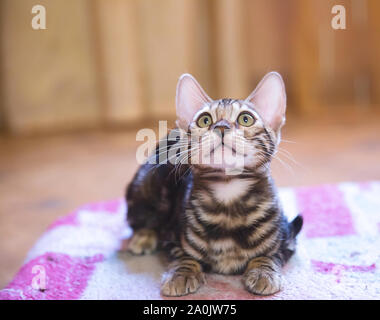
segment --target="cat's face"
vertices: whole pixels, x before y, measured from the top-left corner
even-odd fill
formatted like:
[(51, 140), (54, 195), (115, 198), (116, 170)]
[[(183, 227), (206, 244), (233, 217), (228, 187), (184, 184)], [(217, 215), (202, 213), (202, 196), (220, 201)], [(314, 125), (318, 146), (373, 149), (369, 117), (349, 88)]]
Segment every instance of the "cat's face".
[(280, 139), (280, 130), (285, 118), (286, 99), (284, 86), (280, 75), (276, 73), (269, 73), (261, 82), (248, 98), (244, 100), (223, 99), (219, 100), (211, 100), (192, 76), (184, 75), (180, 78), (177, 90), (177, 125), (182, 129), (188, 132), (191, 154), (189, 158), (191, 164), (195, 166), (228, 169), (255, 168), (269, 162)]

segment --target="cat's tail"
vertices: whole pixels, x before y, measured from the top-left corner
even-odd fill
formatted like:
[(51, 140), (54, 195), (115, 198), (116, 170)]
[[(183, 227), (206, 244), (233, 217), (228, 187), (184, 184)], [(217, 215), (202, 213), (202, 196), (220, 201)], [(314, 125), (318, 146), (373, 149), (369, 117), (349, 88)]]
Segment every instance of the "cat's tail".
[(302, 215), (298, 215), (297, 217), (293, 219), (290, 223), (290, 237), (291, 239), (295, 239), (295, 238), (301, 230), (303, 225), (303, 219)]
[(283, 259), (283, 263), (284, 263), (289, 260), (289, 259), (294, 253), (296, 249), (296, 237), (302, 228), (303, 223), (303, 219), (301, 215), (298, 215), (297, 217), (290, 222), (286, 222), (288, 223), (288, 231), (286, 239), (283, 243), (282, 252)]

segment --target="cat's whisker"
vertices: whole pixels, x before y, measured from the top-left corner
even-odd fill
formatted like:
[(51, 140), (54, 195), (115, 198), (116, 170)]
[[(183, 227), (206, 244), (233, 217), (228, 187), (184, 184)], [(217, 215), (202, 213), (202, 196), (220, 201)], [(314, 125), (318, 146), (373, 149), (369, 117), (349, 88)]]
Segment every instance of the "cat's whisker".
[[(176, 153), (169, 157), (168, 158), (169, 161), (174, 159), (178, 159), (183, 156), (189, 153), (191, 149), (187, 149), (187, 150), (182, 151), (178, 153)], [(176, 161), (175, 165), (177, 163)]]
[(282, 139), (281, 138), (281, 142), (290, 143), (294, 143), (294, 144), (298, 142), (289, 140)]
[(180, 180), (188, 174), (189, 172), (193, 167), (194, 166), (189, 165), (189, 168), (180, 176), (179, 180)]
[(282, 159), (278, 156), (275, 155), (277, 154), (271, 154), (266, 152), (262, 150), (259, 151), (259, 152), (278, 161), (283, 165), (283, 167), (290, 171), (293, 175), (295, 174), (293, 169), (290, 164), (289, 164), (283, 159)]
[[(281, 148), (277, 148), (277, 150), (272, 154), (263, 150), (258, 151), (262, 155), (264, 155), (279, 161), (286, 169), (291, 171), (294, 175), (294, 171), (290, 164), (285, 161), (285, 160), (280, 158), (280, 154), (284, 156), (289, 160), (293, 161), (295, 164), (300, 165), (297, 161), (294, 160), (289, 152)], [(240, 136), (236, 135), (235, 137), (238, 144), (239, 142), (243, 143), (243, 147), (245, 147), (246, 143), (244, 138)]]
[(183, 165), (181, 164), (183, 163), (179, 162), (175, 164), (173, 168), (170, 172), (169, 174), (170, 176), (173, 172), (174, 170), (174, 176), (176, 184), (177, 182), (177, 173), (178, 169)]
[(162, 150), (163, 153), (164, 152), (168, 151), (173, 148), (180, 149), (185, 148), (183, 147), (187, 147), (192, 144), (187, 140), (186, 141), (174, 143), (175, 144), (168, 144), (164, 146), (162, 146), (158, 148), (156, 148), (155, 153), (156, 155), (158, 151), (160, 155)]
[(276, 147), (278, 148), (275, 150), (280, 151), (289, 155), (290, 157), (291, 155), (291, 153), (287, 150), (280, 147)]
[[(189, 145), (188, 144), (185, 144), (181, 145), (173, 145), (169, 147), (160, 149), (156, 149), (155, 153), (151, 155), (154, 156), (159, 156), (165, 153), (169, 153), (172, 148), (175, 147), (176, 150), (187, 149)], [(159, 151), (158, 155), (157, 152), (157, 151)]]
[(292, 155), (288, 152), (284, 152), (287, 150), (279, 149), (278, 151), (280, 154), (284, 156), (295, 164), (303, 168), (304, 168), (302, 164), (295, 160)]
[[(182, 154), (186, 154), (191, 149), (186, 149), (179, 153), (177, 153), (171, 156), (172, 157), (167, 157), (165, 158), (165, 162), (160, 162), (153, 165), (152, 166), (148, 171), (149, 172), (158, 168), (159, 166), (164, 165), (168, 163), (168, 161), (172, 160), (175, 157), (177, 157), (181, 155)], [(157, 156), (156, 152), (149, 157), (148, 158), (147, 162), (154, 157), (158, 157)], [(168, 151), (164, 151), (160, 154), (167, 152)]]
[[(176, 154), (172, 155), (172, 157), (169, 157), (170, 160), (177, 157), (178, 159), (178, 157), (182, 157), (184, 155), (189, 154), (193, 151), (199, 149), (199, 146), (194, 146), (196, 147), (192, 146), (194, 147), (187, 148), (186, 150), (182, 150), (181, 152), (177, 152)], [(187, 146), (189, 147), (189, 145)]]
[[(188, 163), (189, 167), (184, 173), (178, 180), (181, 180), (182, 178), (182, 177), (186, 176), (187, 172), (193, 167), (189, 164), (188, 159), (189, 161), (189, 154), (193, 151), (197, 149), (198, 148), (192, 148), (188, 150), (187, 151), (189, 152), (182, 154), (183, 155), (179, 156), (179, 160), (175, 165), (172, 171), (171, 172), (174, 170), (174, 175), (176, 183), (177, 181), (177, 172), (179, 169), (183, 164), (182, 160), (187, 160), (187, 165)], [(178, 158), (178, 153), (177, 156)]]

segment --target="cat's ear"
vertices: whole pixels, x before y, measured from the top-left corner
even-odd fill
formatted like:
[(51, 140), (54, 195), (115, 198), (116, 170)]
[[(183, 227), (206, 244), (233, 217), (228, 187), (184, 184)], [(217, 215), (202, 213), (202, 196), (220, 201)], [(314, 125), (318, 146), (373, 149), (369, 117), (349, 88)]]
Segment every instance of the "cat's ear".
[(188, 127), (192, 120), (196, 112), (204, 105), (212, 101), (192, 75), (188, 74), (183, 74), (179, 79), (177, 86), (176, 97), (177, 126), (182, 129), (187, 131)]
[(277, 133), (278, 133), (285, 121), (286, 101), (286, 95), (284, 82), (280, 74), (276, 72), (270, 72), (264, 76), (264, 77), (257, 86), (255, 90), (250, 94), (246, 100), (252, 103), (255, 109), (263, 119), (265, 123)]

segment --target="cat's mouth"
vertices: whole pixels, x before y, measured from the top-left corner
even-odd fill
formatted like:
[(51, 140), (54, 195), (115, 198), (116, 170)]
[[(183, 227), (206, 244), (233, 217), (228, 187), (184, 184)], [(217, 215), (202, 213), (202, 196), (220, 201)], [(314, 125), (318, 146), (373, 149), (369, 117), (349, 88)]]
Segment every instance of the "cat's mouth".
[(235, 156), (237, 153), (236, 149), (232, 146), (230, 146), (224, 143), (224, 140), (222, 143), (222, 147), (224, 147), (228, 148), (232, 151), (232, 155)]
[[(222, 148), (226, 148), (232, 151), (232, 156), (237, 156), (235, 155), (242, 156), (246, 157), (246, 154), (238, 152), (235, 147), (231, 146), (227, 144), (223, 141), (220, 143), (215, 147), (211, 150), (210, 155), (213, 155), (220, 147)], [(222, 150), (223, 152), (223, 149)]]

